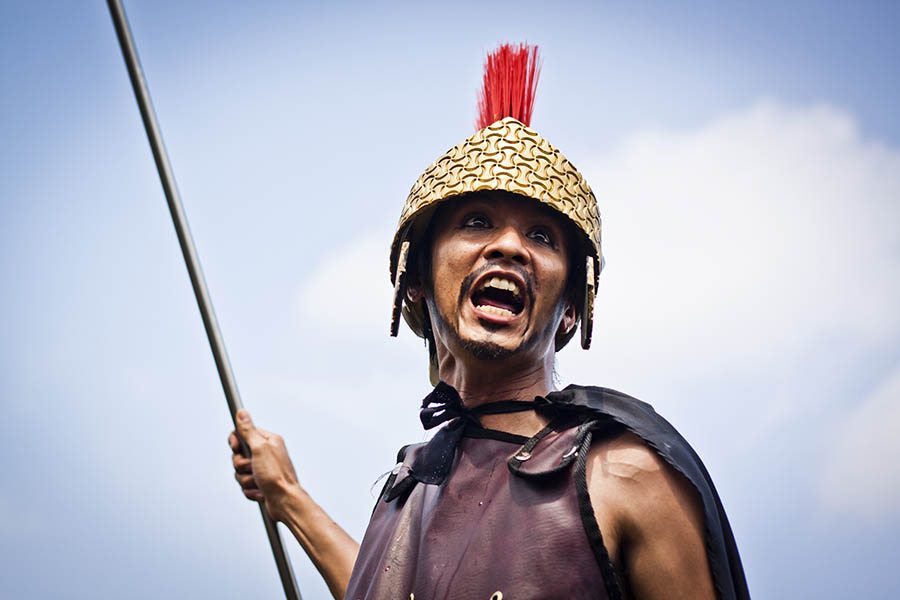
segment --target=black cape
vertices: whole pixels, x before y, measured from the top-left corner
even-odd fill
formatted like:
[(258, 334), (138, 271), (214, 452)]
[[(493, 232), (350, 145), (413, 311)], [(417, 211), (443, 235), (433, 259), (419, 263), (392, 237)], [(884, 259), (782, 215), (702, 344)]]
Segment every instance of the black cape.
[[(599, 423), (613, 421), (638, 436), (673, 468), (687, 478), (702, 499), (705, 521), (707, 555), (714, 585), (721, 600), (744, 600), (750, 597), (740, 557), (728, 519), (714, 485), (699, 456), (671, 424), (655, 412), (651, 405), (614, 390), (600, 387), (569, 385), (564, 390), (549, 393), (546, 398), (536, 397), (535, 407), (544, 407), (559, 413), (576, 415), (586, 421)], [(440, 484), (451, 470), (457, 442), (463, 434), (464, 427), (458, 426), (474, 413), (464, 408), (455, 389), (441, 381), (423, 402), (422, 420), (426, 427), (457, 417), (461, 417), (438, 431), (417, 456), (405, 485), (391, 486), (391, 480), (386, 486), (386, 500), (402, 494), (416, 481), (427, 484)]]

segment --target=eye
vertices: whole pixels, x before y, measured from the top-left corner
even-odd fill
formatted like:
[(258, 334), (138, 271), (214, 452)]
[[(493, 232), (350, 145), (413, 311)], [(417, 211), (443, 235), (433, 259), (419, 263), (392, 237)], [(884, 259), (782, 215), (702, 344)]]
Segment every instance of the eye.
[(469, 215), (464, 219), (463, 224), (464, 228), (483, 229), (488, 229), (491, 225), (490, 221), (482, 215), (476, 214), (474, 215)]
[(554, 245), (550, 232), (543, 228), (536, 228), (528, 233), (528, 237), (540, 243), (553, 247)]

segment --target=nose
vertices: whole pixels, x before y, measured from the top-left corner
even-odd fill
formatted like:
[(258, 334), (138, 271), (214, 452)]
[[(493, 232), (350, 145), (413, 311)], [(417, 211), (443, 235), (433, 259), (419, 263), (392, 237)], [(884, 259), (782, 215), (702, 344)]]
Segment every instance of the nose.
[(528, 256), (525, 241), (519, 231), (512, 227), (506, 227), (498, 230), (496, 236), (484, 247), (484, 253), (486, 258), (492, 260), (501, 260), (505, 259), (525, 266), (528, 262)]

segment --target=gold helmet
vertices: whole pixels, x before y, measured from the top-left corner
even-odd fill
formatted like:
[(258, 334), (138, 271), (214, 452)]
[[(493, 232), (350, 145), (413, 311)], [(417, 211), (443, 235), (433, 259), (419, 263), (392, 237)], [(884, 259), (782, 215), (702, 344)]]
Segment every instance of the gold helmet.
[[(595, 196), (581, 174), (554, 146), (528, 126), (538, 74), (537, 47), (504, 45), (488, 56), (483, 88), (479, 101), (480, 114), (479, 131), (438, 158), (415, 182), (403, 207), (391, 248), (390, 272), (395, 291), (390, 335), (397, 336), (401, 312), (414, 334), (426, 337), (425, 313), (422, 302), (411, 303), (406, 296), (406, 273), (436, 206), (446, 200), (479, 191), (498, 190), (534, 199), (550, 206), (570, 219), (580, 233), (579, 263), (584, 265), (583, 301), (579, 302), (581, 325), (581, 345), (586, 349), (590, 346), (594, 295), (599, 275), (604, 263), (601, 250), (601, 222)], [(557, 337), (555, 349), (560, 350), (574, 335), (574, 329)]]

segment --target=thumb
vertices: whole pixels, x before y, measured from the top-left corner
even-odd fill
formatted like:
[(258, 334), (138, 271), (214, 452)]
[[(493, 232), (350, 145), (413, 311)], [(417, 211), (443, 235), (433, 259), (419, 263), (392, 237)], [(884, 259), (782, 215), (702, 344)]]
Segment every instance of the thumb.
[(251, 447), (259, 440), (261, 436), (254, 424), (248, 410), (241, 408), (236, 415), (236, 420), (237, 432), (247, 445)]

